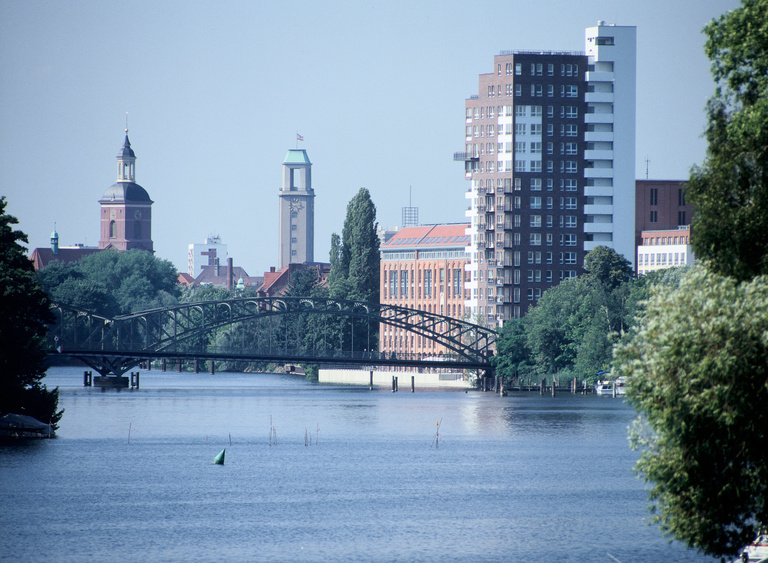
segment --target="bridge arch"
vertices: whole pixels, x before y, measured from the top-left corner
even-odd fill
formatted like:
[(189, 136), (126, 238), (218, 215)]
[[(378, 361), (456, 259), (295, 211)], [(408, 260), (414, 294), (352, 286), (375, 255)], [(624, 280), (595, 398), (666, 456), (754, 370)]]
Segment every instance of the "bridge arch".
[[(49, 349), (80, 358), (101, 372), (123, 373), (138, 363), (139, 359), (163, 357), (208, 357), (276, 361), (299, 361), (309, 363), (337, 363), (391, 365), (409, 365), (489, 369), (496, 333), (490, 329), (433, 313), (396, 306), (356, 301), (300, 297), (243, 297), (223, 300), (180, 304), (109, 318), (59, 304), (52, 305), (56, 319), (49, 333)], [(397, 352), (386, 356), (378, 352), (377, 330), (380, 325), (395, 327), (436, 342), (445, 352), (440, 359)], [(208, 335), (223, 328), (233, 326), (256, 326), (261, 324), (261, 332), (249, 341), (249, 345), (218, 347), (208, 345)], [(94, 358), (103, 365), (101, 369), (93, 364)]]

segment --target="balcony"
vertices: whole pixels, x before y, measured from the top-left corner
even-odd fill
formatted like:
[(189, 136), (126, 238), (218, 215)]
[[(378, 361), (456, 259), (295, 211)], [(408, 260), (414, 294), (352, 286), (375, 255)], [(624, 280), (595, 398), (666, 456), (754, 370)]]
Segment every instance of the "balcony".
[(585, 141), (600, 142), (611, 142), (614, 140), (614, 136), (613, 132), (600, 132), (588, 131), (584, 133), (584, 137)]
[(454, 152), (453, 156), (453, 160), (456, 161), (471, 162), (475, 162), (479, 161), (479, 155), (474, 154), (470, 152)]
[(602, 215), (613, 216), (613, 205), (584, 205), (584, 214), (589, 215)]
[(584, 115), (584, 119), (586, 124), (609, 124), (614, 122), (614, 114), (610, 113), (588, 113)]
[(609, 103), (614, 101), (614, 92), (586, 92), (585, 95), (585, 102), (596, 102), (598, 103), (607, 102)]
[(585, 150), (584, 153), (584, 160), (605, 160), (612, 161), (614, 157), (614, 152), (611, 150)]
[(604, 72), (592, 71), (586, 73), (586, 78), (587, 82), (614, 82), (614, 72)]
[(614, 173), (614, 168), (584, 168), (584, 178), (612, 178)]

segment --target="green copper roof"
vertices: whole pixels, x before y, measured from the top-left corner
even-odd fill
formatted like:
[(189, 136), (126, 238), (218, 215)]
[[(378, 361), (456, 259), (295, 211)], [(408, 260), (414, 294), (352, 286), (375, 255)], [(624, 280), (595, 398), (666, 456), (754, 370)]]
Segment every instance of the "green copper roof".
[(306, 150), (302, 149), (290, 149), (286, 157), (285, 156), (284, 164), (307, 164), (312, 165), (307, 155)]

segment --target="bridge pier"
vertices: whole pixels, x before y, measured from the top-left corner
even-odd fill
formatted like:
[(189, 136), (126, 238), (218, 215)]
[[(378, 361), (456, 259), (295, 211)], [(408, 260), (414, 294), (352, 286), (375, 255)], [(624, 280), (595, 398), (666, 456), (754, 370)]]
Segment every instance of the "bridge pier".
[(84, 377), (83, 384), (85, 387), (89, 387), (93, 385), (93, 380), (92, 371), (84, 371)]

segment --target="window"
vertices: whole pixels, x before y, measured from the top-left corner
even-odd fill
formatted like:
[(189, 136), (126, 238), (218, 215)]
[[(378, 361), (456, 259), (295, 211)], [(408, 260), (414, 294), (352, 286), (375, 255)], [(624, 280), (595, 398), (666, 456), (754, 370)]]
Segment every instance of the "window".
[(515, 124), (515, 134), (518, 135), (526, 135), (526, 129), (527, 127), (525, 123), (519, 123)]
[(291, 250), (291, 254), (292, 256), (296, 256), (297, 254), (297, 250)]
[(551, 124), (547, 124), (547, 136), (552, 137), (554, 134), (554, 125), (550, 123)]
[(515, 75), (519, 75), (518, 76), (522, 75), (522, 64), (520, 63), (515, 63)]
[(538, 105), (540, 106), (531, 106), (531, 116), (534, 117), (541, 117), (542, 115), (542, 106)]
[(540, 228), (541, 226), (541, 215), (531, 215), (530, 218), (530, 227), (535, 228)]
[(533, 196), (531, 197), (530, 198), (530, 208), (533, 209), (541, 209), (541, 197)]
[(567, 234), (565, 235), (564, 236), (564, 246), (576, 246), (577, 244), (577, 235), (575, 234)]
[(568, 142), (570, 143), (565, 143), (565, 155), (572, 156), (578, 155), (577, 154), (577, 143), (573, 142)]
[(576, 263), (577, 257), (576, 259), (577, 254), (574, 252), (565, 252), (564, 255), (564, 263), (568, 265), (575, 265)]
[(552, 160), (548, 160), (547, 163), (547, 173), (551, 173), (550, 174), (554, 172), (554, 164)]
[(565, 109), (565, 117), (568, 119), (573, 119), (578, 118), (578, 108), (575, 106), (567, 106)]
[(566, 173), (570, 173), (572, 174), (577, 172), (577, 162), (575, 161), (566, 161), (565, 164), (565, 171)]
[(684, 211), (679, 211), (678, 214), (678, 225), (686, 225), (686, 212)]
[(541, 179), (539, 178), (532, 178), (530, 181), (530, 189), (533, 191), (541, 191), (542, 184), (541, 183)]
[[(549, 97), (553, 97), (554, 95), (554, 85), (550, 84), (547, 87), (547, 96)], [(549, 106), (550, 109), (553, 106)]]
[(116, 223), (113, 219), (109, 224), (109, 238), (116, 238)]
[(527, 112), (528, 106), (522, 105), (517, 105), (515, 108), (515, 116), (518, 117), (525, 117), (527, 116)]
[(297, 243), (297, 237), (291, 237), (291, 243)]
[(529, 241), (531, 246), (541, 246), (541, 233), (532, 233), (531, 232)]
[(531, 135), (540, 136), (542, 135), (542, 125), (540, 124), (531, 124)]
[(536, 66), (536, 72), (537, 76), (542, 76), (543, 72), (543, 64), (539, 63)]
[(549, 228), (553, 228), (553, 216), (551, 215), (547, 215), (546, 218), (546, 227)]
[(575, 179), (569, 179), (565, 180), (564, 185), (565, 191), (576, 191), (577, 189), (577, 180)]
[(408, 296), (408, 271), (402, 270), (400, 273), (400, 297), (407, 298)]
[[(547, 142), (547, 153), (548, 155), (552, 155), (554, 151), (553, 150), (553, 143), (551, 142)], [(551, 164), (551, 161), (550, 162)]]
[(570, 124), (565, 126), (565, 136), (568, 137), (576, 137), (578, 134), (578, 126), (574, 124)]
[(596, 45), (605, 45), (610, 46), (615, 44), (614, 41), (614, 37), (606, 36), (604, 37), (597, 37), (596, 40)]
[(565, 200), (565, 209), (568, 210), (576, 210), (577, 208), (577, 198), (573, 197), (566, 197)]
[(525, 142), (515, 142), (515, 151), (516, 155), (523, 154), (527, 153), (526, 152), (526, 147), (527, 143)]
[(397, 294), (397, 271), (389, 271), (389, 294), (390, 298), (395, 298)]
[(686, 204), (685, 193), (684, 189), (679, 189), (678, 192), (678, 205), (681, 206), (685, 206)]
[(516, 83), (518, 84), (515, 84), (515, 96), (521, 96), (522, 94), (522, 86), (520, 83)]
[(575, 216), (570, 216), (570, 215), (565, 217), (565, 228), (576, 228), (577, 226), (577, 217)]
[(531, 143), (530, 144), (530, 152), (534, 154), (540, 154), (541, 152), (541, 147), (542, 143), (540, 142), (533, 142)]
[(566, 97), (571, 98), (576, 98), (578, 95), (578, 86), (574, 85), (570, 85), (566, 86)]
[(519, 215), (514, 215), (513, 222), (514, 228), (520, 228), (521, 224), (521, 216)]
[(424, 296), (432, 296), (432, 270), (428, 269), (424, 271)]
[(650, 211), (650, 222), (652, 223), (656, 223), (657, 221), (658, 212), (654, 210), (652, 211)]
[(554, 76), (554, 65), (552, 64), (548, 64), (547, 67), (547, 72), (548, 76)]
[(658, 190), (657, 188), (653, 188), (649, 190), (650, 196), (650, 205), (654, 206), (659, 204), (658, 203)]
[(494, 118), (494, 108), (495, 107), (491, 106), (489, 107), (488, 108), (488, 118), (490, 119)]
[(292, 226), (291, 224), (291, 229), (292, 231), (296, 231), (297, 229), (297, 225), (293, 224)]
[(551, 197), (547, 197), (546, 200), (546, 205), (547, 209), (553, 209), (553, 198)]
[(495, 134), (495, 128), (493, 124), (489, 125), (488, 126), (488, 136), (494, 136)]
[(522, 160), (515, 160), (515, 172), (526, 172), (526, 161)]
[[(541, 161), (531, 161), (530, 164), (531, 165), (530, 170), (532, 172), (537, 173), (541, 172)], [(540, 142), (539, 144), (539, 153), (540, 151)]]

